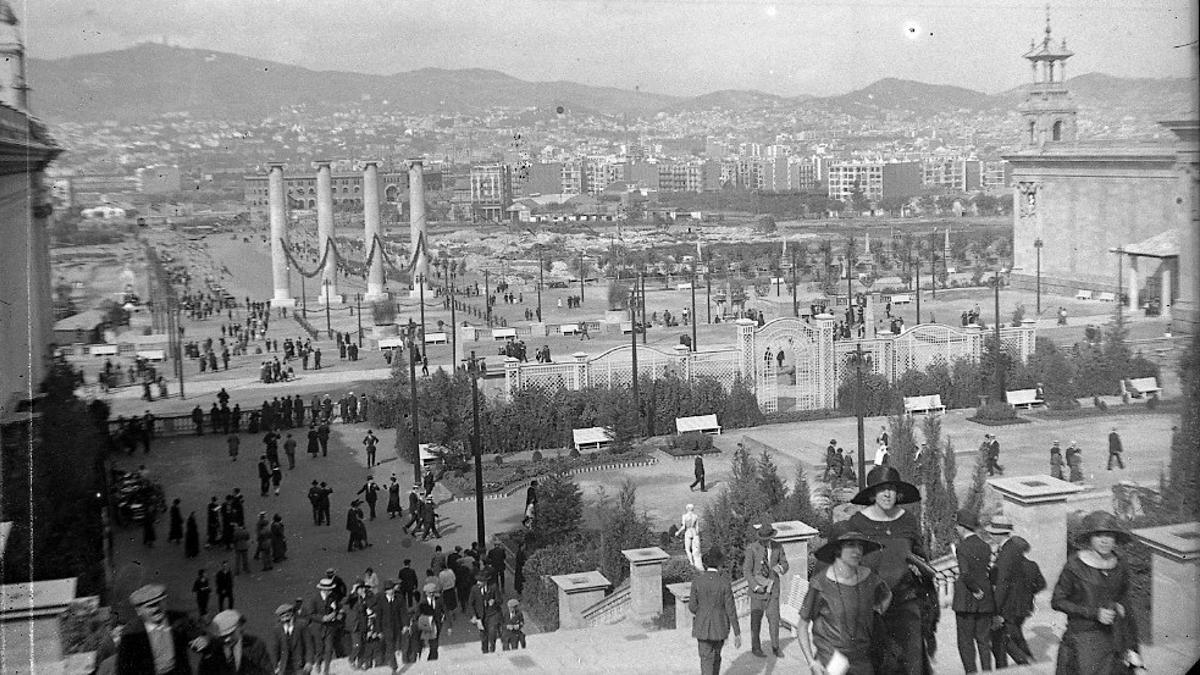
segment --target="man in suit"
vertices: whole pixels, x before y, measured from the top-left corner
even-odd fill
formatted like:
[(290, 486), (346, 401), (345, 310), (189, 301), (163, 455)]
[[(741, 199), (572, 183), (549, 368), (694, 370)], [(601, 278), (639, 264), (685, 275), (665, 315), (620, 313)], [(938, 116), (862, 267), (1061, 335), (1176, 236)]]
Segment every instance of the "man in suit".
[(273, 630), (268, 644), (270, 653), (276, 665), (276, 675), (301, 675), (308, 672), (313, 667), (316, 656), (311, 633), (307, 622), (296, 618), (294, 604), (286, 603), (279, 606), (275, 611), (278, 623)]
[(1107, 463), (1107, 470), (1112, 470), (1114, 460), (1119, 468), (1123, 470), (1125, 466), (1122, 458), (1123, 448), (1122, 442), (1115, 426), (1108, 436), (1108, 441), (1109, 451)]
[(724, 562), (724, 556), (720, 548), (714, 546), (701, 556), (705, 570), (693, 580), (688, 601), (689, 608), (693, 615), (692, 636), (697, 639), (702, 675), (716, 675), (720, 672), (722, 648), (732, 626), (735, 649), (741, 649), (741, 632), (729, 578), (721, 573), (720, 569)]
[(230, 609), (218, 613), (212, 621), (211, 632), (216, 639), (208, 640), (201, 652), (198, 675), (275, 675), (275, 664), (263, 640), (244, 632), (244, 620), (238, 610)]
[(391, 668), (393, 675), (397, 672), (396, 652), (401, 649), (403, 632), (407, 629), (408, 622), (406, 602), (399, 592), (395, 580), (386, 580), (383, 586), (383, 593), (373, 597), (374, 610), (381, 635), (384, 652), (383, 661)]
[[(425, 583), (422, 590), (421, 604), (427, 604), (432, 610), (434, 629), (434, 637), (427, 640), (428, 651), (426, 660), (437, 660), (439, 642), (446, 616), (445, 604), (441, 596), (440, 587), (435, 583)], [(448, 635), (451, 631), (451, 626), (444, 626)]]
[(166, 588), (158, 584), (149, 584), (138, 588), (128, 597), (138, 617), (130, 624), (122, 634), (117, 650), (115, 671), (116, 675), (192, 675), (188, 654), (189, 647), (197, 651), (208, 644), (201, 630), (182, 613), (168, 612), (163, 607), (166, 597)]
[(990, 634), (995, 607), (989, 575), (990, 547), (979, 535), (979, 523), (975, 514), (964, 509), (959, 511), (957, 518), (957, 528), (960, 539), (956, 552), (959, 574), (955, 582), (952, 608), (956, 615), (957, 645), (965, 673), (977, 672), (976, 652), (978, 652), (978, 668), (991, 671)]
[(469, 598), (470, 612), (472, 616), (472, 621), (478, 629), (480, 634), (482, 653), (489, 653), (494, 652), (499, 635), (501, 620), (501, 607), (502, 599), (496, 586), (492, 584), (492, 575), (488, 568), (483, 568), (476, 575), (477, 584), (471, 589)]
[(1012, 537), (1013, 524), (1003, 515), (994, 516), (985, 530), (992, 540), (995, 561), (990, 570), (990, 580), (993, 587), (995, 606), (991, 635), (993, 655), (997, 669), (1008, 667), (1008, 655), (1019, 665), (1027, 665), (1032, 658), (1020, 632), (1026, 614), (1025, 609), (1032, 599), (1027, 589), (1028, 585), (1024, 575), (1023, 554), (1020, 541)]
[(752, 654), (759, 657), (767, 657), (761, 648), (760, 633), (763, 616), (766, 615), (773, 652), (776, 657), (783, 658), (779, 637), (780, 615), (780, 579), (790, 568), (781, 545), (773, 541), (776, 532), (769, 522), (755, 525), (756, 540), (745, 548), (743, 564), (743, 575), (749, 582)]
[(328, 675), (330, 671), (330, 666), (341, 637), (344, 615), (339, 598), (334, 593), (335, 585), (333, 579), (327, 576), (320, 580), (317, 586), (317, 594), (309, 597), (304, 603), (301, 616), (310, 624), (314, 646), (313, 673), (323, 672)]

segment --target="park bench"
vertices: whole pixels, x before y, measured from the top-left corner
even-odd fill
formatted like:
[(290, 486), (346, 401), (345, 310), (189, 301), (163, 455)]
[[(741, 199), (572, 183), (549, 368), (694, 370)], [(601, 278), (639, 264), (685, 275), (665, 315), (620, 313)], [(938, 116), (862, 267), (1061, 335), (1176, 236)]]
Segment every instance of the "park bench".
[(945, 412), (945, 407), (942, 403), (939, 394), (923, 396), (904, 397), (904, 404), (905, 412), (908, 416), (919, 412), (922, 413)]
[(676, 284), (676, 290), (679, 291), (687, 290), (691, 290), (692, 286), (690, 282), (686, 282), (684, 283), (680, 283)]
[(720, 435), (722, 427), (718, 423), (716, 414), (708, 414), (708, 415), (677, 417), (676, 422), (677, 433), (681, 434), (693, 431), (704, 433), (710, 435)]
[(1155, 397), (1161, 394), (1162, 389), (1158, 386), (1156, 378), (1152, 377), (1144, 377), (1145, 378), (1122, 379), (1121, 384), (1122, 394), (1127, 395), (1131, 398), (1140, 398), (1144, 396), (1148, 396)]
[(425, 333), (425, 344), (444, 344), (448, 343), (448, 334), (444, 332)]
[(559, 327), (560, 334), (565, 336), (578, 334), (580, 332), (580, 328), (578, 324), (564, 324)]
[(1092, 300), (1093, 296), (1092, 291), (1088, 290), (1078, 289), (1074, 299), (1079, 300)]
[(1006, 400), (1009, 405), (1015, 408), (1023, 406), (1027, 408), (1031, 408), (1036, 405), (1040, 405), (1044, 404), (1044, 400), (1038, 398), (1036, 389), (1024, 389), (1018, 390), (1006, 391)]
[(1116, 298), (1115, 293), (1111, 292), (1102, 292), (1098, 295), (1097, 299), (1102, 302), (1115, 302)]
[(912, 303), (913, 300), (911, 295), (907, 294), (900, 294), (891, 296), (890, 301), (893, 305), (908, 304)]
[(794, 633), (799, 631), (801, 623), (800, 612), (803, 605), (804, 598), (808, 591), (809, 583), (805, 574), (796, 574), (792, 576), (791, 585), (786, 601), (780, 604), (780, 620)]
[(89, 350), (90, 356), (102, 357), (117, 356), (119, 350), (118, 345), (112, 344), (96, 344), (90, 346)]
[(149, 361), (161, 361), (165, 360), (165, 355), (164, 350), (150, 349), (152, 350), (139, 350), (136, 354), (137, 357), (145, 359)]
[(400, 337), (387, 337), (378, 339), (378, 349), (388, 349), (403, 348), (404, 344), (404, 339)]
[(573, 442), (575, 449), (580, 451), (587, 450), (600, 450), (612, 444), (613, 438), (611, 433), (606, 427), (589, 427), (587, 428), (573, 429)]
[(496, 328), (491, 331), (493, 340), (500, 341), (513, 340), (517, 338), (517, 332), (515, 328), (508, 327), (510, 328)]

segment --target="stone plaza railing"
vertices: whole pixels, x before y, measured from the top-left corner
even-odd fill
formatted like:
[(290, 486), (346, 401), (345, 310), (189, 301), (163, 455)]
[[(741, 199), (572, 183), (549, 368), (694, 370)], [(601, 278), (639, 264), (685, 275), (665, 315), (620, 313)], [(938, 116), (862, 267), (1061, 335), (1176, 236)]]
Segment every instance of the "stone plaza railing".
[(629, 580), (626, 580), (610, 594), (601, 600), (583, 610), (581, 616), (586, 625), (593, 627), (618, 623), (626, 618), (632, 605), (631, 588)]

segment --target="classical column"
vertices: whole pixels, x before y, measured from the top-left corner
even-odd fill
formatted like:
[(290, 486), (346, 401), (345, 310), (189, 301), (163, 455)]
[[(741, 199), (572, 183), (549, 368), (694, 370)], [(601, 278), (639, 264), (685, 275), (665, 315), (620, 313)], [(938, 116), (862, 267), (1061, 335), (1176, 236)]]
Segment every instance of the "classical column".
[(417, 280), (418, 276), (429, 279), (428, 263), (426, 254), (428, 243), (426, 231), (425, 199), (423, 179), (423, 159), (412, 159), (407, 161), (409, 182), (410, 220), (410, 239), (413, 249), (411, 253), (412, 259), (412, 297), (418, 297)]
[(295, 299), (291, 297), (288, 281), (288, 264), (286, 255), (287, 225), (286, 198), (283, 172), (284, 164), (279, 162), (269, 162), (268, 191), (271, 259), (272, 265), (273, 295), (271, 302), (272, 307), (295, 307)]
[(384, 275), (382, 241), (380, 229), (380, 210), (378, 161), (366, 161), (363, 171), (364, 243), (366, 252), (370, 253), (372, 246), (376, 247), (374, 256), (371, 260), (368, 270), (367, 289), (364, 299), (368, 303), (386, 299), (388, 295), (384, 288)]
[[(317, 195), (318, 257), (323, 256), (333, 240), (334, 230), (331, 166), (330, 161), (317, 161), (316, 191)], [(341, 303), (342, 299), (338, 292), (338, 274), (337, 257), (333, 250), (329, 250), (322, 272), (319, 298), (322, 303)]]

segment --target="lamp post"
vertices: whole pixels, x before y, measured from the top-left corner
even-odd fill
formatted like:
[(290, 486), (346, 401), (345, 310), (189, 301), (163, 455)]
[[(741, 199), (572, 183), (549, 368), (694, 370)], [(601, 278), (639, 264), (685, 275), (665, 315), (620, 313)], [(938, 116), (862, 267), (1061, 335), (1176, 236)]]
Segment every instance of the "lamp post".
[(544, 271), (543, 252), (541, 245), (539, 243), (538, 248), (538, 273), (537, 296), (537, 316), (538, 322), (542, 322), (542, 289), (544, 277), (543, 276)]
[(1004, 381), (1003, 355), (1001, 339), (1000, 294), (1000, 268), (997, 264), (993, 281), (994, 291), (994, 333), (995, 347), (994, 362), (996, 387), (995, 396), (995, 401), (999, 402), (1004, 400), (1005, 385)]
[(361, 305), (361, 293), (356, 293), (357, 319), (358, 338), (357, 339), (358, 348), (361, 349), (363, 342), (362, 316)]
[(485, 541), (485, 525), (483, 503), (483, 478), (481, 452), (481, 439), (479, 409), (478, 379), (484, 359), (476, 357), (476, 353), (473, 349), (469, 358), (463, 359), (470, 375), (472, 387), (473, 432), (472, 437), (472, 451), (474, 462), (475, 490), (476, 502), (477, 539), (482, 545)]
[(857, 456), (858, 462), (856, 474), (858, 489), (862, 490), (865, 486), (865, 438), (863, 400), (863, 381), (862, 366), (868, 353), (863, 351), (861, 342), (857, 342), (854, 351), (848, 355), (855, 366), (856, 377), (855, 400), (854, 404), (857, 427)]
[(448, 266), (446, 274), (446, 281), (449, 294), (449, 300), (451, 324), (451, 343), (452, 349), (451, 362), (453, 363), (457, 357), (457, 336), (456, 313), (456, 301), (455, 274), (453, 269), (453, 264)]
[(484, 298), (485, 302), (485, 318), (486, 324), (490, 327), (492, 323), (491, 318), (492, 306), (491, 308), (490, 289), (490, 270), (485, 269), (483, 272), (484, 274), (485, 288)]
[(307, 316), (306, 289), (305, 278), (303, 274), (301, 274), (300, 281), (301, 291), (301, 295), (302, 315), (306, 320)]
[(695, 285), (696, 281), (695, 272), (695, 261), (691, 266), (689, 289), (690, 287), (691, 304), (692, 352), (698, 351), (697, 325), (698, 323), (698, 317), (696, 313), (696, 308)]
[(585, 299), (585, 290), (584, 283), (585, 279), (584, 256), (582, 251), (579, 253), (580, 299), (581, 306)]
[(324, 280), (325, 294), (325, 309), (327, 328), (327, 337), (332, 339), (333, 335), (331, 327), (330, 306), (330, 294), (329, 292), (330, 282), (329, 278)]
[(421, 485), (421, 480), (420, 431), (416, 379), (416, 348), (412, 338), (415, 332), (415, 325), (410, 315), (408, 325), (408, 350), (410, 393), (410, 427), (412, 434), (413, 466), (413, 485)]
[(1040, 316), (1041, 312), (1041, 281), (1040, 277), (1041, 263), (1041, 252), (1043, 245), (1043, 241), (1038, 237), (1033, 243), (1036, 255), (1036, 314)]
[(705, 272), (706, 288), (706, 324), (712, 324), (711, 305), (711, 269)]
[(798, 278), (797, 255), (795, 248), (791, 252), (791, 265), (792, 287), (792, 296), (793, 316), (798, 318), (799, 314), (798, 299), (797, 295), (798, 291)]
[(931, 298), (936, 300), (936, 292), (937, 288), (936, 279), (936, 263), (937, 259), (936, 252), (936, 239), (937, 231), (936, 227), (930, 234), (931, 271)]
[(915, 291), (916, 317), (914, 325), (919, 325), (921, 322), (921, 300), (920, 277), (921, 261), (919, 251), (915, 261), (914, 277), (915, 281)]
[(637, 344), (637, 334), (636, 291), (631, 291), (630, 296), (631, 342), (632, 352), (631, 351), (632, 383), (632, 388), (635, 412), (637, 412), (639, 429), (641, 424), (640, 413), (640, 401), (638, 377)]
[(418, 292), (420, 307), (420, 350), (423, 358), (426, 350), (425, 343), (425, 333), (426, 325), (425, 312), (424, 289), (426, 279), (423, 274), (418, 274), (415, 278), (418, 284)]

